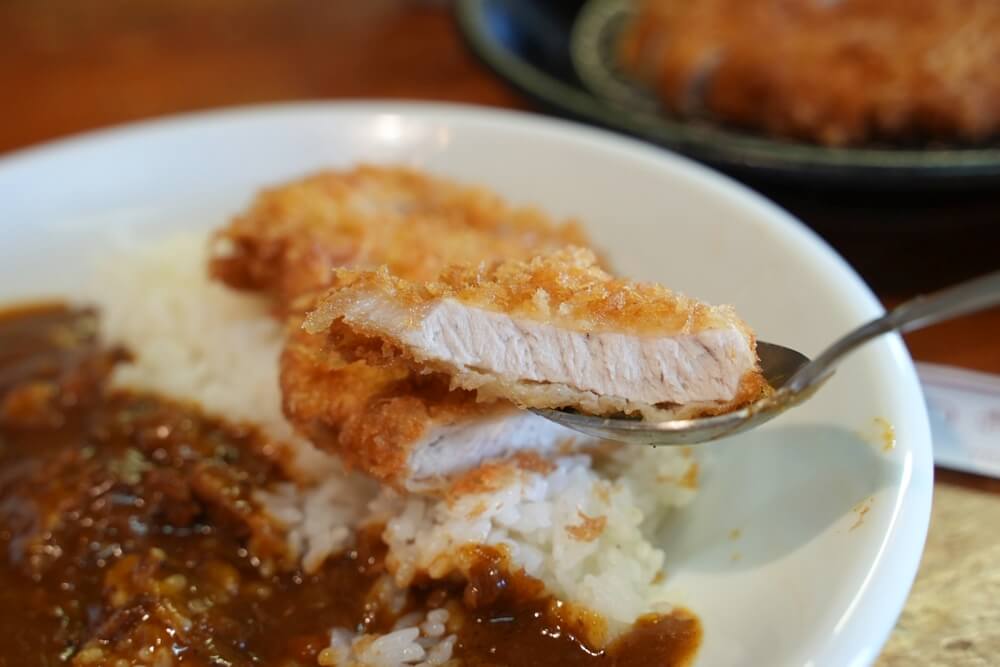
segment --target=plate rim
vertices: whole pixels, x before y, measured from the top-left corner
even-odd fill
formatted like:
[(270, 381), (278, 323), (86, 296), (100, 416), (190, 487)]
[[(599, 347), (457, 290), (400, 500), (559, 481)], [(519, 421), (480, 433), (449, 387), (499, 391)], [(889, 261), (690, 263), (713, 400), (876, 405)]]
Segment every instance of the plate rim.
[[(526, 131), (548, 133), (595, 145), (601, 150), (621, 153), (644, 162), (659, 163), (665, 171), (685, 169), (701, 184), (764, 217), (805, 244), (850, 283), (853, 294), (872, 314), (883, 311), (876, 297), (846, 261), (817, 234), (779, 206), (739, 182), (689, 158), (604, 129), (530, 113), (448, 103), (355, 100), (348, 102), (295, 102), (234, 107), (166, 116), (88, 132), (57, 139), (0, 156), (0, 192), (15, 185), (19, 171), (43, 169), (47, 160), (62, 160), (78, 151), (99, 150), (109, 142), (141, 140), (146, 132), (177, 132), (226, 124), (234, 120), (270, 119), (288, 121), (305, 116), (336, 117), (390, 114), (449, 122), (448, 116)], [(867, 624), (847, 610), (840, 624), (860, 627), (866, 639), (865, 645), (817, 646), (819, 664), (841, 664), (835, 657), (865, 663), (873, 661), (889, 636), (906, 601), (918, 569), (929, 524), (933, 481), (930, 428), (925, 405), (920, 400), (914, 422), (918, 436), (909, 442), (898, 494), (875, 558), (866, 565), (869, 574), (856, 593), (852, 607), (862, 603), (871, 610)], [(916, 399), (922, 399), (914, 365), (899, 335), (886, 337), (891, 362), (904, 384), (916, 390)], [(913, 404), (903, 388), (895, 397)], [(889, 602), (885, 601), (886, 591), (874, 592), (872, 587), (890, 588)], [(870, 623), (873, 613), (881, 619), (881, 623)], [(834, 636), (828, 644), (836, 644)]]

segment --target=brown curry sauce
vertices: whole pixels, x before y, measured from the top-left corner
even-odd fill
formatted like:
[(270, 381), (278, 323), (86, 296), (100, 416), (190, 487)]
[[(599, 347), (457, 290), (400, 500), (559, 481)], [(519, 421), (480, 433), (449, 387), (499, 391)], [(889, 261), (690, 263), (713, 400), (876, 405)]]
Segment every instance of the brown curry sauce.
[[(0, 666), (46, 665), (314, 665), (334, 626), (369, 632), (388, 632), (396, 618), (370, 601), (372, 588), (384, 571), (383, 548), (376, 532), (360, 536), (356, 548), (328, 561), (315, 575), (299, 572), (286, 550), (283, 533), (254, 505), (251, 490), (283, 481), (282, 473), (265, 453), (266, 442), (252, 430), (205, 417), (194, 408), (154, 396), (104, 390), (107, 372), (126, 354), (97, 345), (97, 317), (91, 312), (50, 304), (0, 312)], [(545, 595), (537, 581), (507, 571), (500, 553), (480, 548), (469, 581), (429, 584), (411, 593), (406, 611), (448, 604), (465, 609), (452, 656), (467, 665), (684, 665), (692, 659), (702, 636), (699, 621), (686, 611), (645, 619), (603, 651), (587, 648), (579, 628), (558, 613), (558, 602)]]

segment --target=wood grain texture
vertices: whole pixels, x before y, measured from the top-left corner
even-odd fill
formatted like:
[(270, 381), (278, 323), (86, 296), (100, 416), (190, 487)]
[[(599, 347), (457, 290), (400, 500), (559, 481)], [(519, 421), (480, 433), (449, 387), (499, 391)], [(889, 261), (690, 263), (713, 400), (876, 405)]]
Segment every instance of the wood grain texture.
[[(0, 90), (4, 90), (3, 121), (0, 125), (0, 152), (87, 129), (181, 111), (278, 100), (384, 97), (457, 101), (526, 109), (527, 103), (477, 63), (463, 45), (444, 2), (392, 0), (112, 0), (6, 0), (0, 3)], [(887, 304), (1000, 266), (1000, 187), (978, 192), (916, 193), (834, 192), (763, 183), (751, 183), (815, 228), (860, 272)], [(944, 472), (938, 476), (932, 529), (914, 592), (879, 664), (883, 667), (919, 665), (1000, 665), (1000, 483)], [(910, 335), (907, 340), (916, 358), (1000, 373), (1000, 311), (995, 310)]]

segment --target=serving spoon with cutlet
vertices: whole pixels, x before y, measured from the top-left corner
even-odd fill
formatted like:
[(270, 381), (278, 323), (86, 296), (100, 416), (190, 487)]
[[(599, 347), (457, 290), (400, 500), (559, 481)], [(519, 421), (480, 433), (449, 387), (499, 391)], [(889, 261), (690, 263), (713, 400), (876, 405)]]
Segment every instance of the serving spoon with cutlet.
[(594, 437), (626, 443), (652, 446), (669, 445), (688, 445), (712, 441), (757, 427), (810, 398), (833, 374), (838, 363), (863, 344), (885, 333), (911, 331), (963, 315), (1000, 305), (1000, 272), (995, 272), (942, 290), (909, 300), (880, 317), (855, 329), (836, 341), (812, 360), (796, 350), (769, 342), (757, 341), (757, 350), (763, 375), (774, 391), (770, 395), (735, 411), (709, 417), (652, 421), (635, 418), (598, 417), (565, 410), (533, 409), (534, 413), (564, 426)]

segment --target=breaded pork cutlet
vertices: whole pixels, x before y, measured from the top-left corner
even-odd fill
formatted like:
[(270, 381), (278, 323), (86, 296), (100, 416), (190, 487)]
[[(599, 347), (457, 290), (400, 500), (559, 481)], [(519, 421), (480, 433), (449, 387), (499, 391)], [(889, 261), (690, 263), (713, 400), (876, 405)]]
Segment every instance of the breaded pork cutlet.
[(1000, 134), (1000, 3), (993, 0), (642, 0), (621, 45), (624, 68), (653, 87), (668, 110), (683, 115), (708, 117), (772, 134), (832, 145), (851, 145), (874, 141), (923, 141), (980, 142)]
[(399, 489), (429, 491), (445, 483), (447, 476), (473, 469), (482, 462), (522, 451), (549, 452), (590, 440), (505, 403), (481, 404), (472, 392), (450, 392), (446, 382), (416, 373), (405, 363), (371, 366), (362, 361), (346, 362), (325, 336), (312, 336), (297, 327), (304, 308), (334, 280), (334, 268), (346, 266), (382, 266), (399, 276), (415, 280), (431, 280), (450, 262), (526, 258), (572, 243), (587, 243), (582, 231), (572, 222), (556, 224), (534, 209), (511, 207), (492, 193), (395, 167), (362, 167), (342, 172), (326, 171), (261, 193), (248, 210), (217, 234), (211, 272), (231, 287), (266, 293), (273, 299), (276, 311), (287, 315), (293, 324), (281, 361), (280, 375), (285, 414), (294, 427), (317, 446), (338, 455), (347, 464)]
[(385, 266), (397, 276), (415, 280), (432, 280), (446, 264), (461, 261), (475, 262), (506, 258), (525, 258), (569, 244), (587, 244), (581, 229), (572, 222), (555, 224), (536, 209), (511, 207), (492, 192), (440, 179), (407, 168), (363, 166), (346, 171), (325, 171), (260, 193), (247, 211), (238, 216), (216, 234), (210, 270), (215, 277), (233, 288), (268, 292), (286, 312), (295, 310), (294, 302), (330, 285), (334, 268), (345, 266)]
[(339, 270), (336, 283), (303, 323), (307, 332), (326, 335), (342, 356), (367, 360), (371, 364), (408, 362), (420, 371), (447, 375), (453, 388), (476, 392), (480, 400), (507, 400), (524, 407), (549, 408), (573, 407), (592, 414), (638, 413), (648, 417), (705, 414), (723, 412), (756, 399), (768, 389), (759, 368), (754, 334), (729, 306), (710, 306), (657, 285), (616, 278), (600, 268), (589, 249), (570, 248), (526, 261), (511, 260), (487, 265), (460, 265), (446, 269), (436, 281), (419, 283), (398, 278), (385, 270)]
[(318, 446), (339, 456), (345, 464), (397, 489), (426, 493), (445, 487), (449, 477), (471, 470), (488, 461), (505, 458), (523, 451), (545, 456), (574, 449), (593, 440), (503, 402), (479, 403), (473, 391), (451, 391), (447, 377), (414, 373), (407, 364), (370, 365), (361, 360), (348, 363), (330, 338), (301, 331), (292, 333), (281, 358), (281, 385), (285, 413), (299, 431)]

